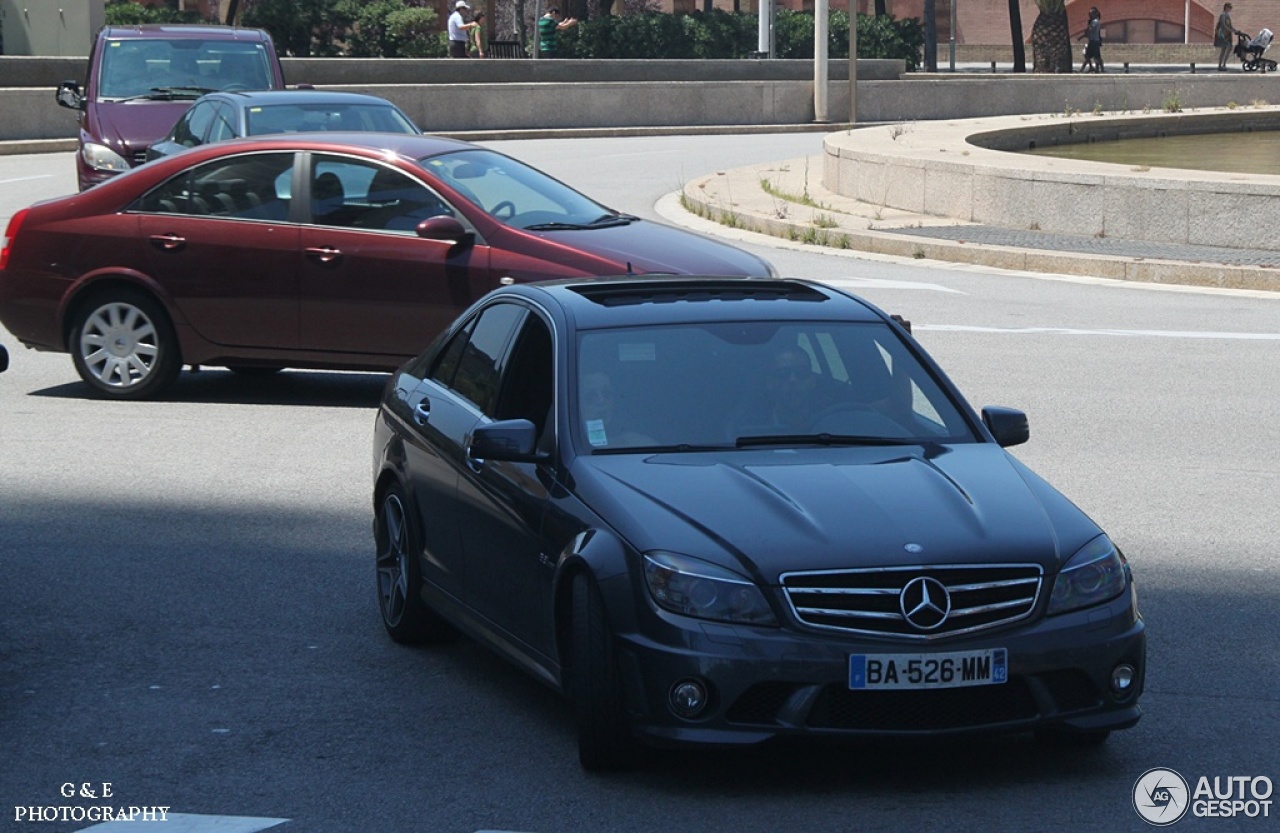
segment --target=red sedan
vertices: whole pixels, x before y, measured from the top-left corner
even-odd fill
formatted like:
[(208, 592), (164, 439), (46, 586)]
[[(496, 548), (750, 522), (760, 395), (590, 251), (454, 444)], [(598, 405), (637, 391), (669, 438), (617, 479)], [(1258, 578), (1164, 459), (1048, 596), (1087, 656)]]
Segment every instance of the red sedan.
[(771, 264), (737, 248), (678, 229), (618, 213), (511, 157), (472, 144), (431, 136), (333, 133), (278, 135), (207, 145), (141, 166), (82, 193), (36, 204), (13, 215), (0, 246), (0, 322), (27, 347), (71, 353), (78, 373), (97, 395), (121, 399), (153, 397), (175, 380), (184, 365), (222, 365), (238, 371), (261, 372), (288, 367), (390, 371), (418, 353), (470, 303), (500, 284), (546, 279), (648, 273), (770, 276)]

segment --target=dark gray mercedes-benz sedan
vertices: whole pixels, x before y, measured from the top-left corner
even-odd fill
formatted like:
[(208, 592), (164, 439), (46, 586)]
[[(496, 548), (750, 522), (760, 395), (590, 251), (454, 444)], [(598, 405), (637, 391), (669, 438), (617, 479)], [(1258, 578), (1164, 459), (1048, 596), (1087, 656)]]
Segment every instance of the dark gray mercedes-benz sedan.
[(516, 285), (489, 293), (388, 383), (374, 430), (374, 493), (377, 591), (383, 621), (393, 640), (418, 643), (461, 630), (568, 695), (576, 708), (581, 762), (590, 769), (630, 763), (638, 745), (751, 744), (787, 736), (880, 737), (1033, 731), (1046, 739), (1091, 745), (1139, 721), (1146, 641), (1129, 565), (1117, 546), (1079, 509), (1005, 450), (1029, 438), (1025, 414), (1008, 408), (972, 409), (901, 321), (854, 297), (818, 284), (766, 278), (627, 278)]

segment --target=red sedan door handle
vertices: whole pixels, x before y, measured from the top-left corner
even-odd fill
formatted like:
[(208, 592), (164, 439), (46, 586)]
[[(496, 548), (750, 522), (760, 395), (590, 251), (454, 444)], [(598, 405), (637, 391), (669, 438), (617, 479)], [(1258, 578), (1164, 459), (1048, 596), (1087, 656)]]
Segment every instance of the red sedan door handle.
[(307, 255), (324, 263), (329, 263), (338, 259), (341, 255), (341, 250), (330, 247), (309, 247), (305, 249)]
[(153, 246), (166, 251), (174, 251), (183, 248), (186, 242), (185, 238), (174, 234), (161, 234), (151, 235), (149, 239)]

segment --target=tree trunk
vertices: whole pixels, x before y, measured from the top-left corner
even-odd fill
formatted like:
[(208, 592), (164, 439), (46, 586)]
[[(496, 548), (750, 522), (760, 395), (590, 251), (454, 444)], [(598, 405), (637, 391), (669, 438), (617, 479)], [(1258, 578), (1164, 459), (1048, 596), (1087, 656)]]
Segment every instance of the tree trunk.
[(1039, 73), (1071, 73), (1073, 69), (1073, 56), (1070, 39), (1067, 14), (1065, 9), (1057, 12), (1040, 11), (1033, 26), (1031, 38), (1034, 64), (1033, 71)]
[(1013, 65), (1012, 72), (1017, 73), (1026, 73), (1025, 47), (1023, 36), (1019, 0), (1008, 0), (1009, 17), (1013, 52)]

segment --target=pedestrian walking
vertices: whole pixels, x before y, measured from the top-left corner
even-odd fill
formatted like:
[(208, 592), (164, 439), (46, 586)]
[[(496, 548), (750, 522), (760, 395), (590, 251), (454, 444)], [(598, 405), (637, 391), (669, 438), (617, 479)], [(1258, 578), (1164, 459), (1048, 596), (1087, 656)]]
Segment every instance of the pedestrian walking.
[(466, 22), (463, 15), (463, 9), (470, 9), (469, 4), (464, 0), (457, 0), (454, 10), (447, 22), (447, 34), (449, 42), (449, 55), (453, 58), (467, 58), (470, 44), (470, 30), (477, 28), (480, 24), (473, 22)]
[(1232, 3), (1228, 2), (1224, 4), (1222, 13), (1219, 15), (1215, 29), (1215, 37), (1214, 44), (1220, 48), (1218, 63), (1218, 71), (1225, 71), (1227, 61), (1234, 49), (1235, 37), (1244, 33), (1234, 28), (1231, 20), (1230, 13), (1233, 8)]
[(1097, 7), (1091, 7), (1088, 13), (1088, 20), (1083, 38), (1086, 42), (1081, 72), (1104, 72), (1104, 67), (1101, 53), (1102, 39), (1100, 17), (1100, 13)]

